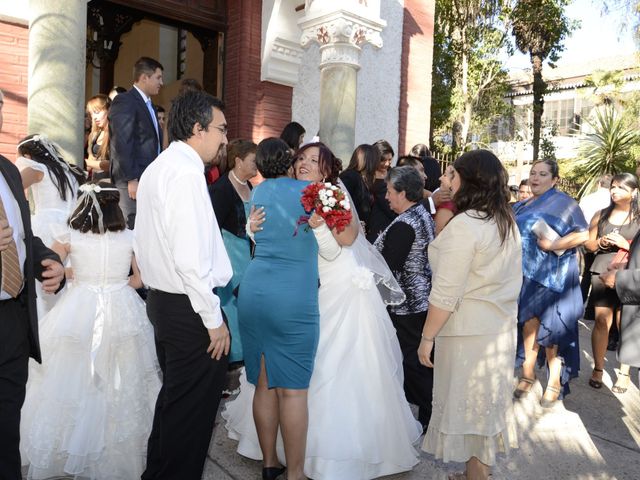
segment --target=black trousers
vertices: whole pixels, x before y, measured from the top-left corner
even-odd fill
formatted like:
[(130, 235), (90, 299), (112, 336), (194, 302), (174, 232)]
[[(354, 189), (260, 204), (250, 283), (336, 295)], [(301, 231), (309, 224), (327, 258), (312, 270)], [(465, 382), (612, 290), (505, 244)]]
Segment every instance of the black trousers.
[(163, 376), (163, 383), (157, 399), (152, 429), (148, 443), (147, 466), (142, 476), (142, 480), (200, 480), (202, 475), (222, 390), (226, 380), (228, 357), (224, 355), (218, 362), (205, 351), (211, 341), (199, 315), (194, 312), (187, 296), (150, 290), (147, 299), (147, 314), (154, 328), (157, 354)]
[(19, 449), (20, 437), (20, 413), (25, 397), (26, 385), (28, 374), (29, 348), (28, 334), (29, 324), (28, 312), (25, 305), (18, 299), (0, 301), (0, 480), (21, 480), (21, 462)]
[(404, 315), (389, 314), (396, 330), (403, 356), (404, 384), (404, 390), (407, 401), (419, 407), (418, 419), (424, 427), (428, 426), (432, 411), (433, 373), (433, 369), (423, 366), (419, 361), (417, 351), (420, 344), (422, 332), (427, 312), (421, 312), (416, 314)]

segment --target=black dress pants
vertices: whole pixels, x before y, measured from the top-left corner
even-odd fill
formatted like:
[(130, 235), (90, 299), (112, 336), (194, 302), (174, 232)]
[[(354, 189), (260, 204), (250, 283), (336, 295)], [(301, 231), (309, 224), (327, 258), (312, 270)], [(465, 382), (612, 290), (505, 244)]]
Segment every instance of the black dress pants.
[(147, 466), (142, 476), (142, 480), (200, 480), (202, 475), (222, 390), (226, 380), (228, 356), (223, 356), (218, 362), (206, 352), (210, 339), (199, 315), (194, 312), (187, 296), (150, 290), (147, 299), (147, 314), (154, 328), (157, 354), (163, 376), (163, 383), (157, 399), (152, 429), (148, 443)]
[(21, 462), (19, 449), (20, 437), (20, 411), (24, 401), (28, 374), (29, 346), (28, 336), (29, 322), (27, 310), (19, 299), (0, 301), (0, 480), (21, 480)]
[(417, 351), (420, 344), (422, 332), (427, 312), (423, 312), (415, 314), (403, 315), (389, 314), (396, 331), (403, 355), (404, 389), (407, 401), (419, 407), (418, 420), (424, 427), (428, 426), (432, 411), (433, 369), (423, 366), (419, 361)]

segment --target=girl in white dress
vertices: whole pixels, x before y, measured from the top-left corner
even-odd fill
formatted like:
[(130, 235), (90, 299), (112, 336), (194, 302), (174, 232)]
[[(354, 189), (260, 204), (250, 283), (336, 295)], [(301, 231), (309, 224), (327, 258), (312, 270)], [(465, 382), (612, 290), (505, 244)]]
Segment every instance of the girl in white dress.
[[(79, 185), (84, 182), (84, 172), (78, 168), (70, 165), (62, 158), (53, 144), (42, 133), (25, 137), (18, 145), (18, 157), (16, 161), (16, 165), (20, 171), (24, 190), (30, 188), (33, 203), (31, 223), (34, 234), (40, 238), (46, 246), (51, 247), (53, 240), (53, 231), (65, 225), (75, 205)], [(55, 304), (60, 295), (45, 294), (38, 281), (36, 286), (38, 318), (42, 318)]]
[[(396, 334), (387, 312), (381, 289), (387, 302), (402, 303), (403, 294), (384, 262), (371, 247), (361, 229), (352, 245), (342, 247), (320, 217), (313, 215), (309, 221), (319, 244), (319, 277), (320, 338), (308, 394), (309, 419), (304, 471), (307, 477), (317, 480), (366, 480), (410, 470), (418, 461), (414, 443), (421, 436), (422, 428), (413, 416), (403, 391), (402, 356)], [(235, 400), (228, 402), (223, 414), (230, 437), (239, 441), (238, 452), (242, 455), (259, 461), (262, 456), (252, 416), (253, 387), (242, 374), (241, 379), (241, 392)], [(301, 149), (294, 166), (297, 178), (310, 181), (335, 180), (330, 167), (325, 170), (324, 165), (331, 165), (334, 157), (325, 145), (317, 145)], [(284, 464), (283, 448), (279, 448), (278, 456)], [(354, 223), (359, 224), (354, 211)]]
[[(69, 476), (85, 479), (115, 479), (128, 480), (140, 477), (144, 469), (147, 439), (151, 429), (155, 399), (160, 387), (159, 369), (155, 351), (153, 331), (146, 315), (145, 305), (135, 291), (141, 284), (133, 253), (133, 235), (126, 227), (124, 218), (118, 205), (119, 193), (110, 183), (82, 185), (78, 205), (69, 222), (70, 228), (57, 233), (52, 248), (63, 258), (70, 257), (75, 279), (53, 309), (40, 322), (40, 334), (43, 356), (42, 366), (32, 363), (22, 415), (21, 448), (23, 461), (29, 465), (28, 479), (42, 479), (57, 476)], [(135, 275), (129, 277), (130, 267)]]

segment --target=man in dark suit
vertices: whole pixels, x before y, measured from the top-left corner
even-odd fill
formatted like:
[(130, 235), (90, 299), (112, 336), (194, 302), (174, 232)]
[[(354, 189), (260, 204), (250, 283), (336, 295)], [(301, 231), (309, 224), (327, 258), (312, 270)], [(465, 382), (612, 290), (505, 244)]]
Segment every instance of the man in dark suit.
[(162, 131), (150, 97), (158, 94), (163, 84), (163, 68), (160, 63), (150, 57), (141, 57), (134, 65), (134, 84), (130, 90), (114, 97), (109, 113), (111, 179), (120, 192), (120, 204), (129, 228), (133, 229), (136, 211), (135, 199), (139, 180), (146, 167), (158, 156), (162, 148)]
[[(64, 269), (59, 257), (32, 234), (28, 202), (25, 197), (18, 169), (7, 159), (0, 155), (0, 369), (0, 478), (6, 480), (21, 480), (21, 463), (19, 450), (20, 430), (20, 411), (24, 401), (28, 370), (28, 360), (30, 356), (40, 363), (41, 357), (39, 344), (35, 286), (35, 279), (40, 280), (46, 293), (56, 293), (64, 283)], [(3, 94), (0, 90), (0, 132), (2, 127)]]

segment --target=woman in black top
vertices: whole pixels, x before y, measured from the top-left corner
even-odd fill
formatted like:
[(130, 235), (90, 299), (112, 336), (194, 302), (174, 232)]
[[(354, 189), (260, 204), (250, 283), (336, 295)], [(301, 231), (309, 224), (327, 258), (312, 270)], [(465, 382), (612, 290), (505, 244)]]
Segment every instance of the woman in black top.
[(230, 363), (242, 361), (243, 356), (238, 324), (237, 307), (237, 298), (234, 291), (239, 285), (250, 259), (250, 242), (245, 230), (252, 188), (249, 179), (255, 176), (257, 172), (255, 160), (257, 145), (250, 141), (238, 139), (230, 142), (227, 148), (227, 158), (228, 170), (223, 176), (209, 187), (209, 191), (217, 221), (221, 231), (224, 244), (232, 264), (233, 276), (225, 288), (217, 288), (217, 294), (220, 299), (221, 307), (227, 318), (232, 340), (229, 358)]
[(395, 219), (396, 215), (390, 207), (386, 198), (387, 190), (386, 176), (391, 166), (394, 154), (394, 150), (388, 142), (384, 140), (380, 140), (372, 145), (377, 148), (380, 153), (380, 160), (376, 169), (375, 178), (372, 192), (374, 199), (373, 205), (369, 219), (369, 227), (367, 233), (367, 239), (373, 244), (381, 232)]
[(431, 271), (428, 261), (427, 251), (429, 243), (435, 238), (435, 226), (430, 214), (421, 202), (424, 186), (424, 180), (417, 170), (410, 166), (392, 167), (387, 176), (387, 196), (390, 206), (398, 215), (377, 239), (374, 245), (381, 253), (405, 295), (406, 299), (402, 304), (388, 306), (390, 316), (396, 330), (403, 355), (404, 387), (407, 400), (419, 407), (418, 419), (426, 431), (431, 414), (433, 370), (420, 364), (417, 353), (428, 308), (428, 299), (431, 288)]
[[(620, 302), (615, 289), (606, 287), (598, 275), (606, 272), (620, 250), (628, 251), (630, 243), (640, 228), (640, 215), (638, 203), (638, 181), (634, 175), (627, 173), (621, 173), (612, 178), (610, 190), (611, 204), (596, 214), (591, 221), (589, 231), (589, 239), (585, 244), (586, 249), (596, 253), (592, 266), (591, 297), (595, 310), (595, 324), (592, 333), (592, 348), (594, 360), (594, 368), (588, 385), (597, 389), (603, 388), (602, 377), (609, 330), (613, 322), (614, 314), (620, 307)], [(621, 365), (621, 376), (626, 378), (619, 378), (612, 391), (623, 394), (628, 383), (628, 366)]]
[(91, 130), (88, 139), (87, 157), (86, 161), (87, 167), (91, 169), (91, 178), (94, 180), (108, 178), (110, 165), (109, 160), (109, 131), (108, 112), (112, 101), (105, 95), (99, 94), (89, 99), (87, 103), (86, 108), (87, 113), (91, 116)]
[(351, 197), (352, 202), (366, 233), (373, 202), (372, 191), (375, 178), (376, 169), (380, 161), (380, 155), (378, 149), (369, 144), (361, 144), (354, 151), (347, 169), (340, 174), (340, 179), (343, 183)]

